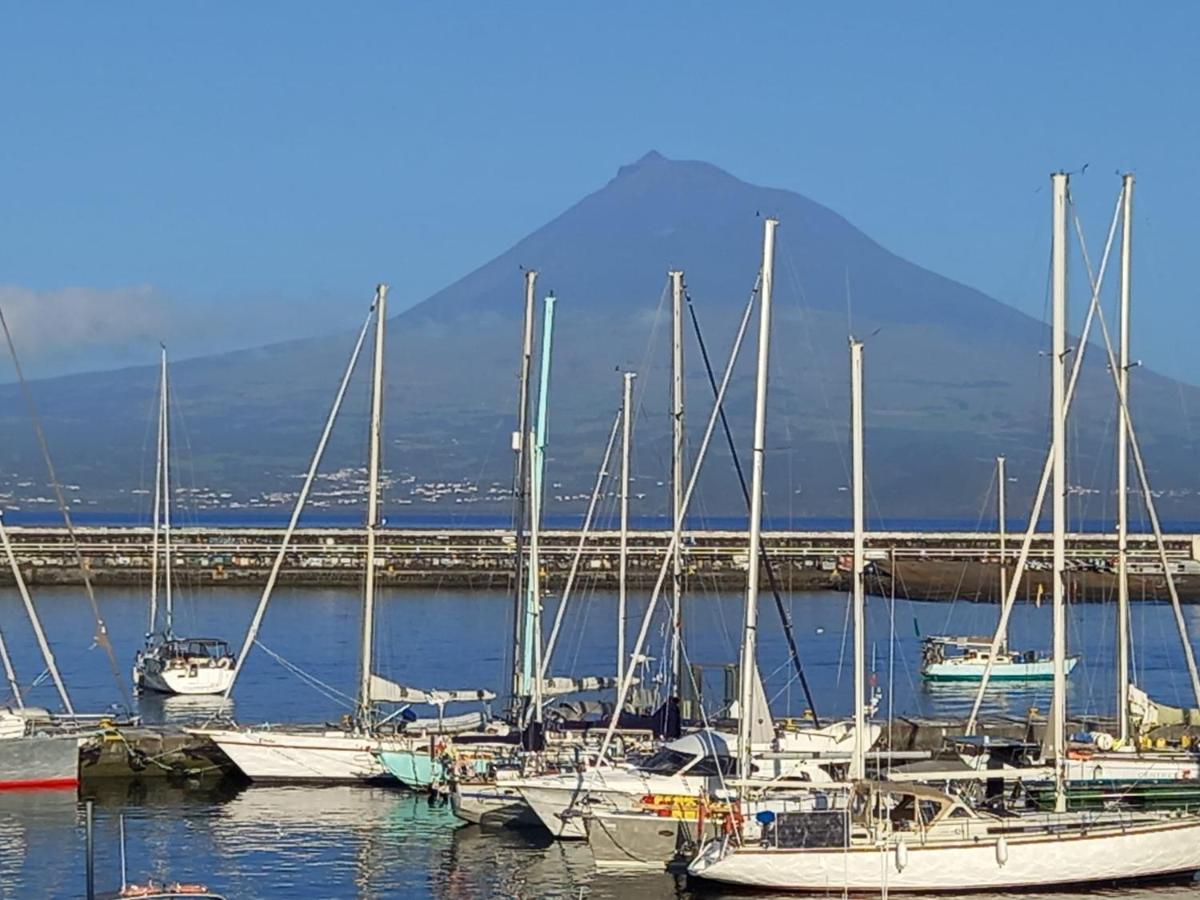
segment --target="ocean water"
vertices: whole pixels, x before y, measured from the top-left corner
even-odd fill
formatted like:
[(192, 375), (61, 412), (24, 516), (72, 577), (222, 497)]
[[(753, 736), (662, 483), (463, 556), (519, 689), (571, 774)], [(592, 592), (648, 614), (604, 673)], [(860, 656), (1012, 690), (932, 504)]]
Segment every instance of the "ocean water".
[[(96, 803), (97, 865), (102, 888), (119, 879), (117, 821), (125, 815), (130, 877), (158, 876), (205, 882), (232, 897), (690, 897), (688, 885), (670, 875), (597, 873), (586, 846), (460, 826), (447, 809), (405, 792), (376, 788), (243, 787), (217, 780), (188, 785), (122, 781), (84, 786)], [(263, 632), (236, 691), (234, 712), (239, 722), (331, 721), (343, 712), (356, 683), (361, 600), (354, 590), (286, 588), (272, 601)], [(378, 671), (406, 684), (428, 687), (501, 687), (506, 677), (512, 603), (502, 592), (384, 591), (379, 607)], [(997, 613), (995, 605), (897, 602), (869, 600), (868, 641), (883, 709), (906, 715), (960, 716), (973, 698), (969, 688), (921, 683), (918, 634), (990, 632)], [(0, 794), (0, 897), (81, 897), (83, 890), (83, 806), (70, 791)], [(819, 714), (847, 714), (852, 676), (847, 651), (848, 599), (840, 593), (797, 594), (786, 601)], [(93, 712), (120, 701), (104, 653), (92, 645), (92, 617), (78, 588), (38, 589), (36, 600), (77, 709)], [(1112, 607), (1083, 603), (1069, 610), (1070, 644), (1083, 659), (1069, 683), (1071, 711), (1103, 714), (1113, 708)], [(1190, 689), (1170, 606), (1148, 602), (1134, 607), (1135, 661), (1139, 682), (1165, 703), (1190, 704)], [(567, 607), (554, 672), (611, 675), (615, 666), (615, 596), (583, 592)], [(741, 597), (698, 590), (687, 601), (688, 660), (714, 666), (735, 661), (742, 611)], [(184, 587), (177, 593), (177, 631), (240, 641), (258, 598), (256, 591)], [(763, 598), (760, 661), (776, 715), (800, 714), (808, 705), (791, 672), (773, 603)], [(124, 674), (145, 632), (146, 597), (135, 589), (103, 589), (98, 597)], [(0, 622), (23, 685), (38, 680), (42, 667), (18, 597), (0, 591)], [(1013, 646), (1048, 649), (1050, 609), (1021, 604), (1013, 614)], [(987, 711), (1015, 715), (1048, 703), (1047, 687), (1013, 686), (990, 692)], [(204, 716), (207, 708), (193, 699), (145, 699), (139, 711), (150, 721)], [(1112, 894), (1133, 897), (1195, 896), (1191, 888), (1175, 886)], [(54, 692), (45, 679), (27, 691), (27, 701), (56, 708)], [(656, 620), (648, 646), (652, 671), (664, 657), (665, 637)], [(705, 682), (708, 702), (718, 706), (722, 679)], [(1187, 607), (1184, 614), (1195, 631), (1200, 609)], [(307, 682), (277, 660), (303, 670)]]

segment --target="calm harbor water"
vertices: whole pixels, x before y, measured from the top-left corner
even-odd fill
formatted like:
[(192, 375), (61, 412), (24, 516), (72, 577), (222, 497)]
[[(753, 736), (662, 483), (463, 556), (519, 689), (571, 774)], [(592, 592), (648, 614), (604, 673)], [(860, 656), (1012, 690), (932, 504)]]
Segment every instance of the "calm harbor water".
[[(119, 782), (86, 789), (97, 801), (98, 867), (105, 885), (117, 879), (117, 815), (126, 815), (131, 873), (204, 880), (233, 897), (655, 897), (688, 896), (684, 885), (671, 876), (597, 873), (586, 847), (461, 828), (448, 811), (415, 796), (382, 789), (195, 786)], [(286, 589), (274, 599), (261, 638), (264, 645), (328, 687), (316, 691), (260, 649), (252, 655), (236, 693), (236, 716), (241, 722), (330, 721), (345, 711), (338, 694), (354, 694), (360, 601), (351, 590)], [(428, 687), (499, 687), (503, 682), (511, 605), (501, 592), (386, 592), (381, 596), (377, 670), (401, 682)], [(82, 807), (73, 793), (0, 794), (0, 898), (80, 896), (83, 882)], [(908, 603), (871, 599), (867, 623), (884, 710), (890, 702), (898, 714), (957, 715), (970, 705), (970, 689), (924, 685), (919, 678), (919, 633), (989, 633), (998, 610), (993, 605)], [(808, 676), (822, 715), (848, 713), (851, 674), (846, 649), (847, 602), (842, 594), (807, 594), (788, 599)], [(100, 710), (118, 698), (103, 653), (91, 646), (92, 621), (79, 589), (39, 589), (35, 596), (77, 709)], [(1112, 607), (1088, 603), (1069, 610), (1071, 648), (1083, 658), (1071, 681), (1071, 709), (1102, 714), (1112, 708)], [(1140, 682), (1164, 702), (1188, 704), (1190, 692), (1170, 606), (1146, 603), (1134, 608), (1135, 658)], [(556, 672), (609, 675), (615, 666), (615, 598), (608, 594), (581, 595), (566, 616)], [(689, 660), (707, 665), (734, 661), (741, 617), (741, 597), (696, 592), (687, 605)], [(240, 640), (258, 596), (252, 589), (181, 589), (177, 606), (177, 631)], [(776, 714), (800, 714), (807, 706), (797, 686), (789, 682), (785, 646), (771, 600), (763, 598), (761, 660)], [(123, 670), (128, 668), (145, 628), (145, 599), (139, 591), (105, 589), (99, 596)], [(42, 668), (17, 596), (0, 591), (0, 622), (24, 684), (33, 681)], [(1049, 608), (1022, 605), (1013, 613), (1013, 646), (1046, 649), (1049, 639)], [(1017, 715), (1047, 702), (1046, 688), (1011, 687), (991, 693), (989, 710)], [(150, 721), (205, 714), (192, 700), (143, 701), (141, 712)], [(1188, 886), (1119, 893), (1139, 897), (1195, 896)], [(56, 707), (52, 688), (45, 682), (29, 691), (29, 701)], [(650, 655), (661, 659), (665, 638), (653, 627)], [(1200, 610), (1190, 606), (1184, 612), (1193, 630), (1200, 628)]]

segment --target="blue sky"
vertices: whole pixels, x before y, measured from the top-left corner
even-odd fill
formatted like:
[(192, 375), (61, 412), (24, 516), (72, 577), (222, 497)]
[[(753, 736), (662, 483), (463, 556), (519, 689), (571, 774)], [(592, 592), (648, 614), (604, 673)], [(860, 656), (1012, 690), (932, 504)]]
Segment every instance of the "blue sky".
[(1136, 355), (1159, 369), (1200, 383), (1200, 355), (1189, 352), (1200, 318), (1190, 261), (1200, 198), (1197, 36), (1200, 7), (1169, 3), (1147, 10), (1116, 3), (904, 4), (277, 3), (3, 4), (0, 13), (0, 297), (38, 374), (153, 360), (160, 335), (185, 355), (356, 325), (364, 296), (381, 277), (393, 283), (394, 306), (418, 301), (511, 245), (653, 147), (669, 157), (710, 160), (749, 181), (794, 189), (830, 206), (897, 253), (1038, 315), (1043, 315), (1048, 172), (1090, 166), (1073, 184), (1094, 241), (1100, 242), (1123, 168), (1137, 172)]

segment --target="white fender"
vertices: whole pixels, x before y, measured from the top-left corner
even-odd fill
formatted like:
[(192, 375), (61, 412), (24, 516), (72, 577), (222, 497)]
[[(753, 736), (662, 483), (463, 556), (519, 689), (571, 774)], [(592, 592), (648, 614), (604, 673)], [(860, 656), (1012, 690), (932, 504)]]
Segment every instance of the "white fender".
[(895, 862), (897, 871), (901, 872), (907, 867), (909, 859), (908, 846), (902, 838), (896, 845), (895, 850)]
[(1001, 836), (997, 841), (995, 849), (996, 861), (1000, 866), (1004, 866), (1008, 860), (1008, 844), (1005, 837)]

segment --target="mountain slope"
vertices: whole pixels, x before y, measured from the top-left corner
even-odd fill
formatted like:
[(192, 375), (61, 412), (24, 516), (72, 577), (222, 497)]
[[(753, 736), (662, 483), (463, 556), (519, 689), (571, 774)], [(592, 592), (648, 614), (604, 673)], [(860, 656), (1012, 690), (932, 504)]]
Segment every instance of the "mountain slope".
[[(508, 483), (522, 303), (522, 265), (539, 269), (539, 293), (554, 289), (559, 295), (552, 392), (549, 476), (552, 497), (576, 494), (589, 488), (617, 402), (622, 367), (640, 372), (635, 462), (642, 515), (666, 509), (669, 305), (665, 295), (667, 269), (682, 267), (715, 364), (723, 365), (736, 322), (758, 272), (762, 215), (779, 217), (767, 507), (773, 517), (845, 515), (847, 384), (847, 292), (853, 299), (854, 330), (867, 341), (868, 455), (874, 514), (889, 520), (915, 516), (978, 517), (997, 453), (1008, 455), (1014, 515), (1036, 476), (1046, 442), (1047, 368), (1037, 354), (1048, 342), (1044, 325), (970, 288), (894, 256), (829, 209), (791, 192), (749, 185), (706, 163), (670, 161), (653, 152), (498, 257), (393, 319), (389, 329), (387, 420), (389, 468), (416, 480), (388, 489), (392, 512), (503, 514), (504, 503), (478, 501), (492, 483)], [(176, 403), (189, 443), (177, 445), (195, 483), (244, 501), (260, 491), (293, 490), (317, 436), (353, 339), (345, 334), (183, 362), (173, 368)], [(80, 486), (81, 505), (144, 507), (144, 496), (129, 493), (148, 480), (147, 424), (155, 378), (150, 368), (41, 381), (34, 386), (65, 479)], [(1157, 485), (1177, 492), (1171, 514), (1187, 517), (1196, 483), (1190, 423), (1179, 413), (1200, 401), (1196, 390), (1139, 369), (1135, 413)], [(1092, 364), (1082, 380), (1072, 434), (1072, 482), (1099, 486), (1102, 494), (1078, 494), (1073, 515), (1094, 518), (1110, 512), (1112, 389), (1104, 367)], [(24, 412), (12, 387), (0, 389), (4, 470), (26, 481), (39, 470)], [(719, 434), (696, 508), (704, 516), (737, 515), (739, 496)], [(365, 441), (365, 383), (360, 373), (326, 470), (359, 465)], [(689, 441), (696, 445), (712, 399), (688, 326)], [(738, 443), (748, 442), (752, 339), (732, 387), (728, 407)], [(430, 504), (416, 484), (463, 479), (475, 483)], [(325, 483), (321, 502), (351, 510), (334, 483)], [(366, 311), (372, 286), (362, 285), (351, 302)], [(550, 512), (578, 509), (578, 503), (551, 500)]]

